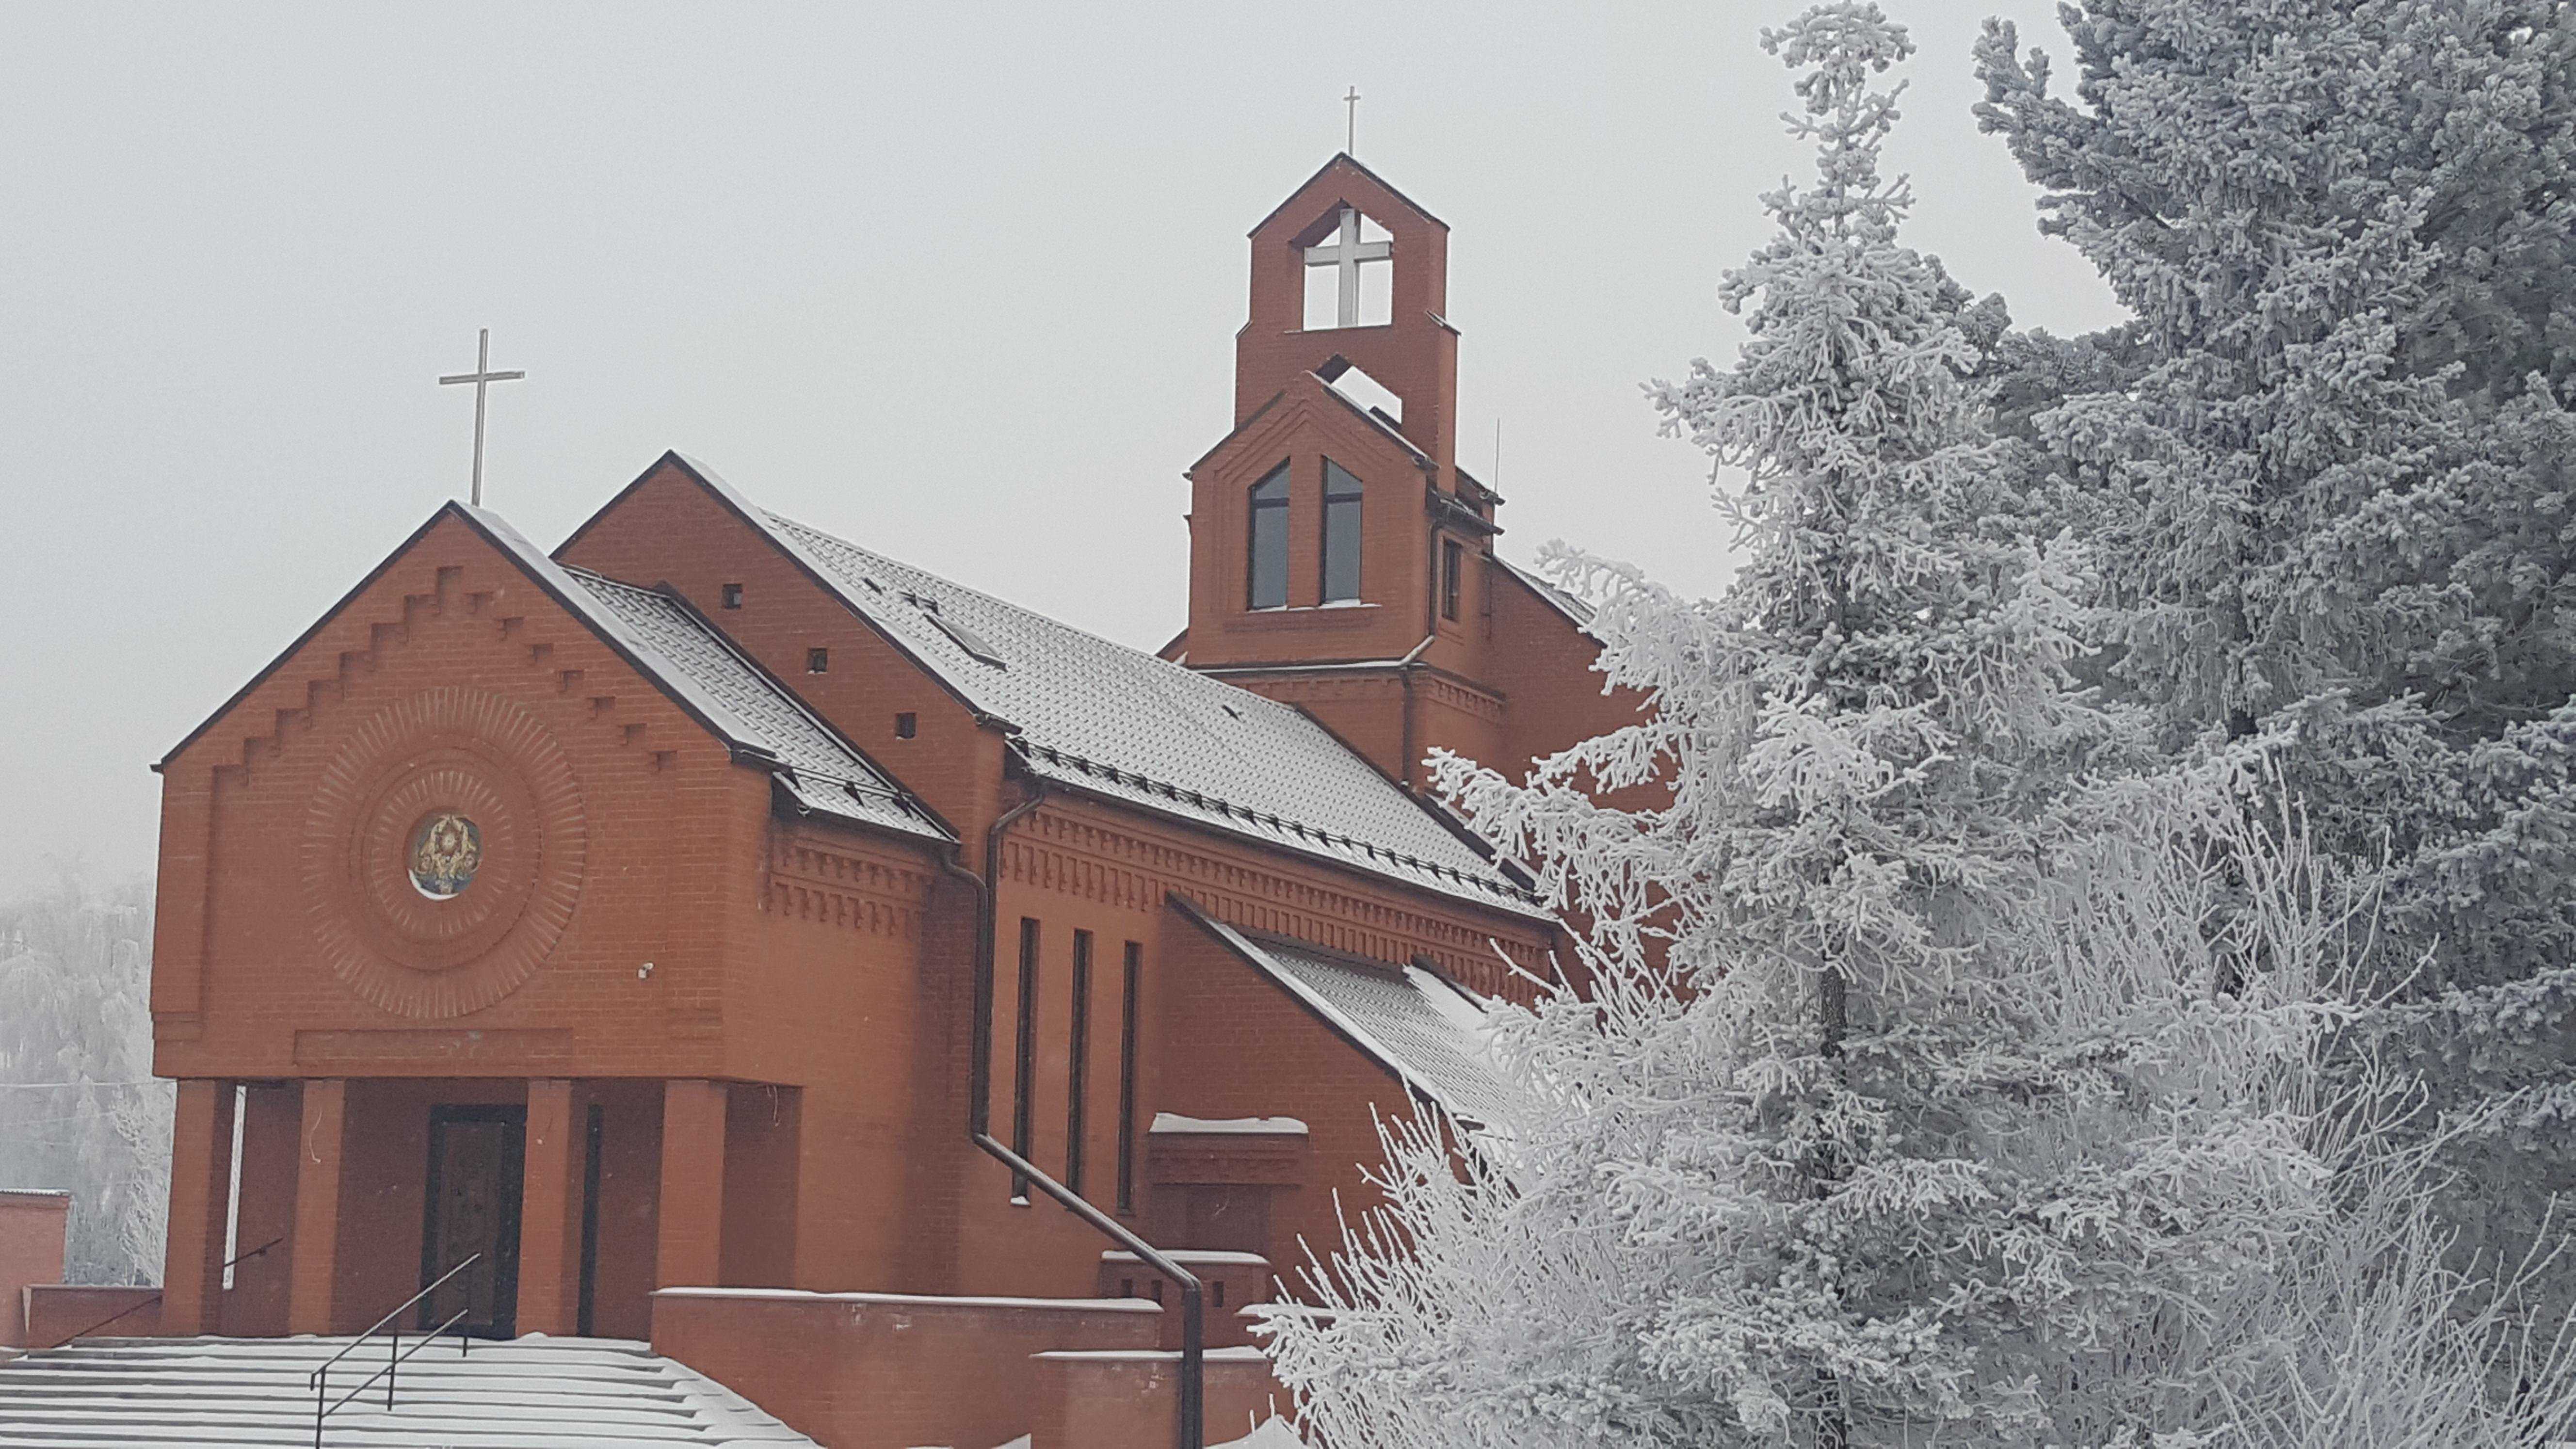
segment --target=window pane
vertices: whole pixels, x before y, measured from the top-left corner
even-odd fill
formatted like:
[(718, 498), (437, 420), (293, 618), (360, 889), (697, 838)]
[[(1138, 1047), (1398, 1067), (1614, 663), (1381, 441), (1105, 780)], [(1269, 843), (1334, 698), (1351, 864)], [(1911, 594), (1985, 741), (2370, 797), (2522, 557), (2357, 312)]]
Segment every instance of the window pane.
[(1444, 540), (1442, 545), (1443, 567), (1442, 593), (1444, 617), (1455, 621), (1459, 616), (1463, 549), (1455, 540)]
[(1256, 610), (1285, 607), (1288, 546), (1288, 468), (1282, 464), (1252, 490), (1248, 536), (1248, 607)]
[(1325, 603), (1359, 599), (1362, 516), (1362, 488), (1358, 478), (1328, 459), (1324, 464), (1325, 508), (1322, 555), (1322, 598)]

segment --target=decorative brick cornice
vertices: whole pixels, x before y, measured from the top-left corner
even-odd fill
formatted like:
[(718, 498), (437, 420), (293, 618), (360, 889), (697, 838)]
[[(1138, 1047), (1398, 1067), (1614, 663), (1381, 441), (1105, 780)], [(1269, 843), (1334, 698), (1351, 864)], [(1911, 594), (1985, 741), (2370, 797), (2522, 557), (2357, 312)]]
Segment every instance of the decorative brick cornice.
[(1493, 950), (1496, 944), (1525, 971), (1542, 969), (1546, 945), (1530, 927), (1480, 923), (1469, 913), (1437, 909), (1395, 891), (1370, 891), (1327, 884), (1307, 875), (1268, 869), (1242, 856), (1206, 849), (1177, 835), (1119, 822), (1108, 810), (1049, 804), (1005, 839), (1003, 875), (1009, 881), (1145, 914), (1162, 909), (1165, 892), (1179, 889), (1229, 923), (1379, 960), (1406, 962), (1422, 956), (1481, 993), (1520, 994)]
[(766, 895), (766, 908), (779, 917), (909, 941), (918, 939), (931, 882), (928, 873), (784, 834), (776, 843)]

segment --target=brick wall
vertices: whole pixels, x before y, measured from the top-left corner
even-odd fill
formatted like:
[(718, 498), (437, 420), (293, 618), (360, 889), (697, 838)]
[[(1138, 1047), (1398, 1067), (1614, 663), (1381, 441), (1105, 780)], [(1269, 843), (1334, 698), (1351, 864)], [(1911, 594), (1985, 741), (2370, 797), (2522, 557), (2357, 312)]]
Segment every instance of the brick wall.
[(23, 1290), (33, 1285), (61, 1283), (64, 1271), (70, 1196), (67, 1192), (0, 1189), (0, 1347), (28, 1347)]
[(927, 1444), (994, 1446), (1031, 1430), (1036, 1411), (1030, 1356), (1054, 1349), (1151, 1349), (1159, 1332), (1160, 1309), (1135, 1300), (948, 1298), (865, 1293), (668, 1289), (653, 1295), (654, 1349), (707, 1374), (830, 1449), (904, 1449)]
[(102, 1336), (149, 1337), (161, 1333), (160, 1290), (148, 1287), (129, 1287), (47, 1284), (25, 1288), (26, 1348), (33, 1350), (60, 1346), (78, 1336), (94, 1332)]
[[(1029, 1367), (1035, 1384), (1031, 1449), (1154, 1449), (1174, 1441), (1180, 1364), (1176, 1353), (1125, 1351), (1058, 1351), (1037, 1354)], [(1239, 1438), (1289, 1404), (1289, 1396), (1272, 1377), (1266, 1357), (1253, 1347), (1210, 1350), (1202, 1368), (1203, 1443), (1222, 1444)]]

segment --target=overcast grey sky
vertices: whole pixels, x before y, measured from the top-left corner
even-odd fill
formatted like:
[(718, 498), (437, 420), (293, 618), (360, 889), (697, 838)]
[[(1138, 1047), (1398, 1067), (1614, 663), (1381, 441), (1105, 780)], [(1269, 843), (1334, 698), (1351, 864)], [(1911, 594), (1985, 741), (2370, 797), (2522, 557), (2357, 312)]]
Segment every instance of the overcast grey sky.
[[(471, 366), (476, 327), (493, 328), (495, 362), (531, 376), (494, 390), (486, 500), (549, 545), (667, 447), (695, 454), (764, 504), (1142, 648), (1163, 642), (1185, 611), (1184, 466), (1225, 432), (1249, 227), (1341, 145), (1345, 86), (1361, 88), (1358, 155), (1452, 226), (1450, 317), (1462, 328), (1461, 461), (1485, 472), (1501, 416), (1504, 552), (1525, 561), (1555, 536), (1633, 560), (1691, 591), (1723, 586), (1727, 541), (1704, 504), (1704, 460), (1657, 434), (1639, 382), (1730, 353), (1740, 333), (1713, 300), (1716, 279), (1767, 234), (1755, 195), (1808, 163), (1778, 129), (1789, 77), (1755, 42), (1792, 2), (1684, 4), (656, 5), (117, 5), (0, 3), (0, 552), (11, 604), (0, 648), (0, 897), (36, 883), (53, 855), (112, 871), (149, 869), (157, 830), (156, 759), (467, 480), (471, 398), (433, 379)], [(2082, 259), (2034, 232), (2031, 188), (1972, 120), (1968, 49), (1985, 14), (2020, 17), (2027, 42), (2063, 48), (2045, 0), (1885, 0), (1923, 47), (1895, 153), (1922, 195), (1911, 237), (1978, 291), (2004, 290), (2019, 322), (2083, 331), (2118, 315)]]

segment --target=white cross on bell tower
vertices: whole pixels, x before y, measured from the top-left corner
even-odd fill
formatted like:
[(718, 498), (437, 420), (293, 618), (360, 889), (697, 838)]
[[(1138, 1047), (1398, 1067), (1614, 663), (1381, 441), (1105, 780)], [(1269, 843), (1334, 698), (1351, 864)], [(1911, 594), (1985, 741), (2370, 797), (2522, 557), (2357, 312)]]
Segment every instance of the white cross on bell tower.
[(1310, 268), (1331, 267), (1337, 269), (1337, 327), (1359, 326), (1361, 311), (1361, 265), (1368, 263), (1391, 262), (1392, 239), (1362, 241), (1361, 230), (1363, 218), (1357, 208), (1342, 207), (1334, 240), (1305, 248), (1305, 265)]

